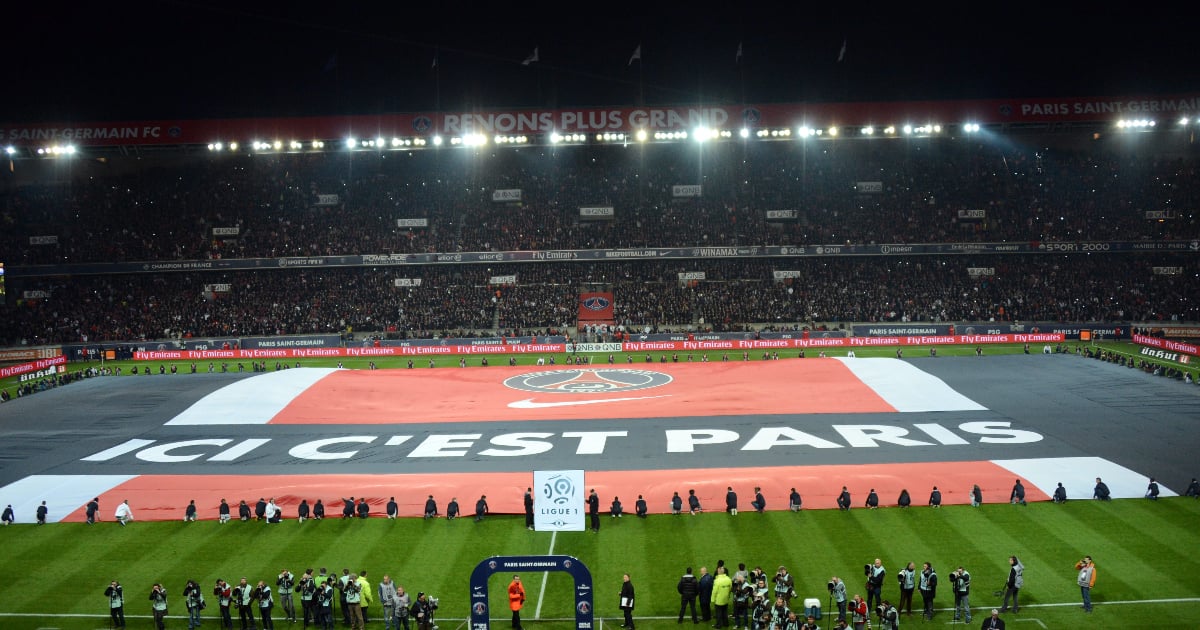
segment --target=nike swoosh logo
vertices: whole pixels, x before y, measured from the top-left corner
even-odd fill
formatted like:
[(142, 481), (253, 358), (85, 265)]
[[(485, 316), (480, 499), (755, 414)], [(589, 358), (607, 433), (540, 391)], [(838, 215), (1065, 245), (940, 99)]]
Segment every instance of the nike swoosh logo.
[(554, 402), (534, 402), (532, 398), (508, 403), (508, 407), (516, 409), (534, 409), (573, 406), (615, 402), (658, 398), (670, 396), (671, 395), (659, 395), (653, 396), (620, 398), (589, 400)]

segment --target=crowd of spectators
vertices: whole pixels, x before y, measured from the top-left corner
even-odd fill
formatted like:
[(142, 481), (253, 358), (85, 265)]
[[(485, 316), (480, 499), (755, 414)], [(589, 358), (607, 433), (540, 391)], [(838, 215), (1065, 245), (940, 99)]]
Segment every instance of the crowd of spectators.
[[(1200, 238), (1200, 220), (1193, 211), (1200, 199), (1196, 158), (1102, 150), (1066, 151), (956, 138), (915, 142), (770, 143), (694, 145), (496, 149), (383, 153), (330, 153), (299, 155), (206, 155), (157, 160), (114, 159), (80, 169), (81, 176), (10, 188), (0, 195), (0, 247), (8, 265), (159, 260), (541, 249), (577, 249), (658, 246), (1113, 240)], [(580, 221), (580, 206), (613, 206), (613, 220)], [(493, 191), (520, 189), (520, 203), (494, 203)], [(701, 197), (673, 197), (672, 186), (701, 184)], [(797, 210), (797, 221), (767, 222), (768, 210)], [(400, 228), (396, 219), (428, 218), (428, 228)], [(983, 219), (960, 220), (962, 210), (983, 210)], [(317, 195), (337, 195), (335, 205), (317, 205)], [(1172, 213), (1173, 218), (1147, 220), (1146, 211)], [(212, 228), (235, 228), (237, 236), (216, 236)]]
[[(1061, 255), (1057, 254), (748, 259), (477, 265), (315, 269), (293, 268), (269, 271), (155, 273), (33, 278), (23, 279), (10, 298), (30, 289), (50, 297), (12, 300), (0, 328), (0, 343), (12, 345), (188, 338), (358, 332), (417, 338), (546, 334), (575, 326), (580, 293), (596, 290), (613, 292), (615, 323), (636, 331), (673, 327), (720, 331), (739, 330), (746, 325), (833, 327), (850, 322), (1114, 322), (1200, 321), (1200, 279), (1194, 271), (1173, 276), (1154, 273), (1156, 267), (1191, 269), (1193, 254)], [(516, 285), (494, 286), (488, 282), (496, 275), (516, 275)], [(679, 272), (705, 272), (704, 281), (679, 282)], [(395, 287), (395, 278), (421, 279), (420, 286)], [(794, 271), (795, 278), (776, 282), (775, 270)], [(968, 269), (994, 269), (994, 275), (972, 276)], [(214, 283), (228, 284), (230, 291), (206, 291)]]

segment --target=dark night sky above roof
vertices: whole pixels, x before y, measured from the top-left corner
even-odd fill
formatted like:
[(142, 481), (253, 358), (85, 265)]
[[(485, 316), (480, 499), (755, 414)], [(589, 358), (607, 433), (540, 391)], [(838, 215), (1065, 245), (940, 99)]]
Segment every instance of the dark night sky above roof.
[[(1093, 2), (1076, 8), (1030, 5), (961, 6), (953, 10), (891, 5), (879, 8), (811, 7), (804, 3), (758, 7), (734, 3), (709, 12), (695, 7), (655, 7), (653, 19), (639, 17), (635, 3), (491, 4), (487, 14), (471, 5), (392, 3), (384, 10), (361, 3), (224, 3), (172, 1), (77, 5), (24, 4), (7, 15), (5, 97), (0, 100), (0, 122), (13, 123), (322, 115), (528, 107), (559, 108), (645, 104), (889, 101), (991, 98), (1189, 94), (1200, 91), (1200, 67), (1189, 20), (1163, 10), (1142, 17), (1136, 7), (1104, 15)], [(537, 46), (540, 61), (525, 67), (521, 63)], [(643, 58), (629, 67), (629, 57), (640, 43)], [(836, 62), (843, 40), (847, 42), (844, 62)], [(553, 20), (567, 10), (580, 17)], [(660, 17), (673, 10), (682, 17), (674, 20)], [(734, 62), (740, 41), (744, 57)]]

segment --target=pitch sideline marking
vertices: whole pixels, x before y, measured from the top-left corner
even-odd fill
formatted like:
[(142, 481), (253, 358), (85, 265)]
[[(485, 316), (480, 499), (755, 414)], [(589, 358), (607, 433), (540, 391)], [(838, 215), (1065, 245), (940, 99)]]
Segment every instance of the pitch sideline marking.
[[(539, 593), (539, 597), (534, 619), (536, 620), (540, 619), (541, 610), (544, 599), (544, 594), (548, 579), (548, 571), (544, 571), (542, 583)], [(553, 555), (554, 547), (556, 539), (557, 530), (553, 530), (549, 550), (546, 555)]]
[[(1151, 604), (1172, 603), (1191, 603), (1200, 602), (1200, 597), (1191, 597), (1187, 598), (1168, 598), (1137, 600), (1121, 600), (1105, 602), (1093, 601), (1094, 606)], [(63, 613), (22, 613), (0, 612), (0, 618), (10, 617), (15, 618), (33, 617), (60, 618), (110, 618), (109, 614)], [(1044, 608), (1074, 606), (1079, 606), (1081, 602), (1069, 602), (1034, 604), (1025, 604), (1021, 608)], [(675, 619), (675, 616), (639, 616), (634, 619), (653, 620), (664, 620)], [(144, 619), (152, 619), (154, 615), (131, 615), (127, 614), (125, 618)], [(574, 617), (569, 618), (548, 618), (541, 621), (574, 621)], [(168, 619), (187, 619), (187, 615), (167, 615)], [(449, 618), (441, 617), (446, 621), (469, 621), (469, 618)], [(989, 610), (994, 607), (985, 606), (979, 607), (973, 606), (971, 610)], [(937, 608), (938, 611), (952, 611), (952, 608)], [(1027, 619), (1023, 621), (1035, 621), (1032, 619)]]

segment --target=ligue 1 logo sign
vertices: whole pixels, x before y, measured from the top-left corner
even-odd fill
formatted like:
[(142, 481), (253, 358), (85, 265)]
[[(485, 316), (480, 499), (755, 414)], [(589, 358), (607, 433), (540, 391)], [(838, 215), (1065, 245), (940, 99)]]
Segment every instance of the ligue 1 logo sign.
[(576, 489), (570, 478), (560, 474), (550, 477), (543, 486), (542, 491), (545, 497), (553, 503), (557, 505), (568, 505), (574, 500), (576, 493)]
[(670, 375), (656, 371), (614, 368), (583, 368), (536, 372), (524, 374), (508, 378), (503, 383), (506, 387), (532, 393), (593, 394), (630, 391), (654, 388), (669, 384), (673, 379)]

